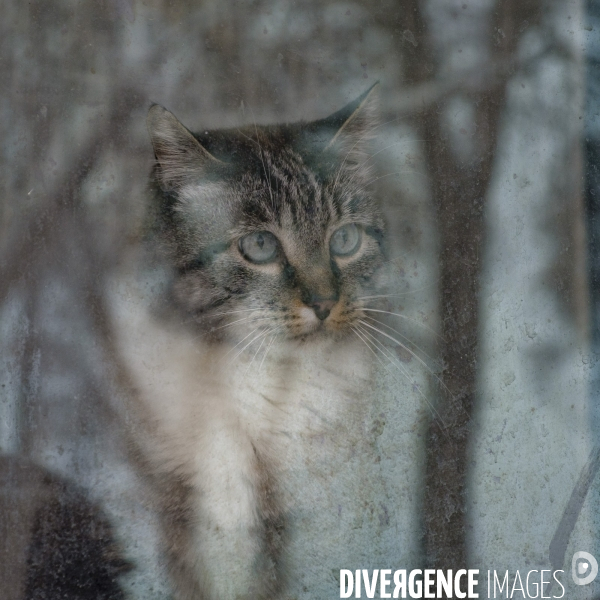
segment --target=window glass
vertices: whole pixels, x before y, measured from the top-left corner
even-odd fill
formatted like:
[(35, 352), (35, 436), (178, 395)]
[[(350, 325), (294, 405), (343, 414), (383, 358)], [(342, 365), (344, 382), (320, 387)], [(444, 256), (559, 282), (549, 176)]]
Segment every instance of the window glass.
[(600, 3), (596, 0), (235, 0), (202, 3), (177, 0), (35, 1), (5, 3), (0, 21), (0, 154), (0, 576), (9, 598), (303, 599), (362, 597), (442, 597), (440, 574), (452, 570), (453, 595), (598, 598), (599, 446), (600, 261)]

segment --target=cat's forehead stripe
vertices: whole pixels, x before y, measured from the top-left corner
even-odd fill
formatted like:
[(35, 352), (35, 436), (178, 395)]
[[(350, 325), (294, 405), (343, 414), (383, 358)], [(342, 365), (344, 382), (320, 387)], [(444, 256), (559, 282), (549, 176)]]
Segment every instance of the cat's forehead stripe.
[(331, 201), (323, 202), (323, 187), (313, 172), (307, 166), (299, 155), (287, 149), (276, 153), (264, 152), (264, 171), (263, 175), (266, 185), (270, 187), (269, 195), (274, 194), (277, 205), (283, 214), (273, 215), (281, 218), (286, 213), (290, 215), (292, 221), (295, 225), (308, 219), (322, 221), (328, 221), (333, 217), (332, 205)]

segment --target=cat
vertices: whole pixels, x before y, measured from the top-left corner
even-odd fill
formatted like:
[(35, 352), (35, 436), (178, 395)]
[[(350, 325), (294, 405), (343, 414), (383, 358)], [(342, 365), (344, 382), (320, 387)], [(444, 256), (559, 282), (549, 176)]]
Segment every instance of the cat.
[(314, 122), (191, 132), (159, 104), (150, 107), (147, 122), (156, 160), (152, 175), (151, 232), (144, 254), (125, 266), (112, 303), (115, 342), (126, 368), (130, 389), (127, 413), (139, 464), (152, 484), (162, 521), (163, 541), (175, 597), (179, 600), (257, 600), (283, 597), (289, 572), (290, 519), (300, 509), (317, 511), (314, 492), (359, 445), (365, 434), (365, 391), (371, 383), (373, 353), (359, 324), (369, 298), (377, 297), (385, 283), (384, 219), (370, 188), (371, 170), (369, 147), (376, 125), (375, 86), (329, 117)]
[(119, 583), (120, 576), (130, 570), (131, 566), (123, 557), (123, 551), (116, 542), (114, 532), (105, 513), (84, 491), (71, 481), (61, 477), (24, 457), (0, 455), (0, 525), (2, 529), (0, 540), (0, 577), (3, 600), (38, 600), (59, 598), (63, 600), (125, 600), (125, 594)]

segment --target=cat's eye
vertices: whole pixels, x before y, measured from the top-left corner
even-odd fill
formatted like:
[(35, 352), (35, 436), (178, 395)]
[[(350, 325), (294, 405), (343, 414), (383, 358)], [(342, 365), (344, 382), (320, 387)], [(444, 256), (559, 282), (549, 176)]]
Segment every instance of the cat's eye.
[(243, 256), (249, 261), (258, 264), (262, 264), (271, 262), (277, 257), (278, 243), (277, 238), (271, 233), (267, 231), (261, 231), (248, 234), (239, 240), (239, 249)]
[(355, 224), (348, 224), (337, 229), (333, 234), (330, 240), (330, 250), (333, 255), (340, 256), (349, 256), (357, 252), (361, 243), (361, 229)]

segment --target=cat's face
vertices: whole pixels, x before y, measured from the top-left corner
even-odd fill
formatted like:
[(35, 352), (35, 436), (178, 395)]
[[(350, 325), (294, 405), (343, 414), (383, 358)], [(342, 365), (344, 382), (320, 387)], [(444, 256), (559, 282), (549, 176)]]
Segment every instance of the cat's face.
[(157, 158), (156, 176), (159, 226), (175, 268), (174, 296), (207, 332), (249, 342), (275, 334), (285, 338), (309, 338), (315, 336), (345, 334), (360, 317), (364, 297), (374, 294), (378, 272), (383, 260), (381, 247), (383, 224), (379, 210), (368, 192), (369, 159), (365, 146), (372, 123), (368, 93), (332, 117), (314, 123), (205, 132), (193, 137), (168, 111), (156, 106), (150, 110), (149, 126)]

